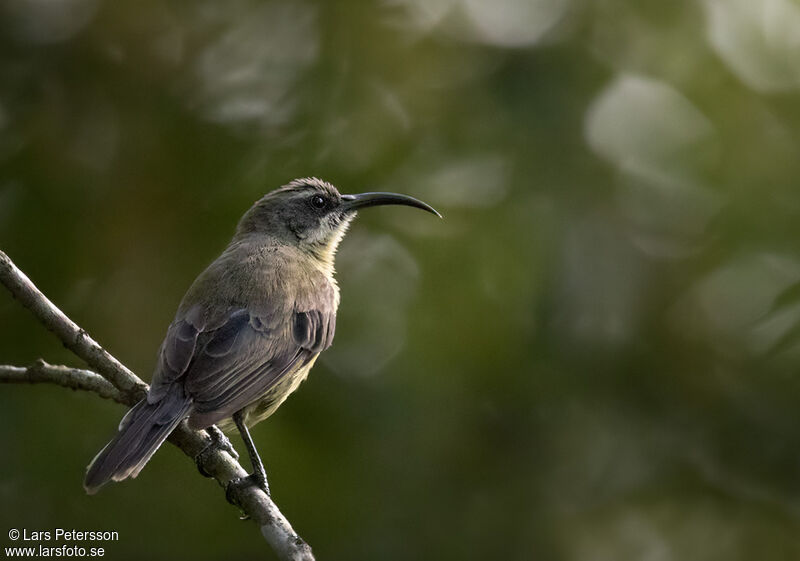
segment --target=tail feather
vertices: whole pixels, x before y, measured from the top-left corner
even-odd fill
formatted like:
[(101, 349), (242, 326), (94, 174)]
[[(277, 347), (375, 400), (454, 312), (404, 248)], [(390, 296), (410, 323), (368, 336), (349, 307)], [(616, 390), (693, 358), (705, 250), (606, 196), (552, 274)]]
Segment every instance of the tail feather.
[(135, 477), (178, 424), (188, 415), (192, 405), (191, 400), (186, 397), (182, 387), (175, 384), (162, 399), (152, 404), (145, 399), (136, 404), (125, 416), (120, 423), (119, 432), (97, 455), (88, 466), (84, 484), (87, 493), (94, 494), (109, 481), (120, 481), (130, 477)]

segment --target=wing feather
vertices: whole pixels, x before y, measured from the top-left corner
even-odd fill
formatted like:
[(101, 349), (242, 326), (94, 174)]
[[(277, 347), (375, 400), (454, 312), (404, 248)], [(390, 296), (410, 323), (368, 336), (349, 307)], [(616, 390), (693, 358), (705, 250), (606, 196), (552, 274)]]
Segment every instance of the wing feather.
[(227, 319), (215, 329), (203, 330), (184, 320), (172, 323), (162, 347), (159, 365), (149, 396), (151, 403), (160, 400), (173, 383), (180, 381), (193, 401), (193, 410), (209, 425), (228, 417), (261, 397), (283, 378), (305, 365), (317, 354), (330, 345), (334, 328), (331, 314), (316, 310), (293, 312), (282, 328), (269, 318), (258, 317), (242, 308), (229, 313)]
[(260, 398), (284, 378), (296, 372), (332, 343), (335, 330), (335, 316), (338, 298), (334, 285), (325, 280), (314, 281), (313, 288), (280, 297), (274, 292), (270, 298), (261, 299), (250, 306), (215, 309), (197, 305), (179, 309), (179, 315), (169, 328), (160, 350), (159, 360), (148, 397), (150, 404), (162, 400), (174, 384), (180, 383), (193, 402), (190, 423), (198, 429), (230, 416)]

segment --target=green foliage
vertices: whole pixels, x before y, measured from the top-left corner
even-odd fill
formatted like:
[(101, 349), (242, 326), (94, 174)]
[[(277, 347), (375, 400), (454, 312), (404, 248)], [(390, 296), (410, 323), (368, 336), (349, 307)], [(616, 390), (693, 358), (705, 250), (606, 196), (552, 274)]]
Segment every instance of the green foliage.
[[(334, 344), (296, 395), (254, 433), (278, 504), (321, 559), (789, 560), (800, 557), (799, 396), (800, 176), (800, 59), (796, 56), (800, 6), (791, 0), (630, 1), (626, 0), (477, 0), (160, 2), (75, 0), (53, 3), (9, 1), (0, 12), (0, 245), (51, 299), (146, 381), (170, 319), (190, 281), (226, 244), (238, 218), (257, 197), (297, 176), (318, 175), (346, 191), (393, 190), (420, 197), (444, 213), (444, 222), (398, 207), (363, 213), (342, 245), (337, 265), (343, 301)], [(258, 535), (180, 453), (166, 446), (137, 478), (87, 498), (80, 487), (85, 465), (112, 434), (123, 411), (113, 404), (55, 387), (0, 387), (0, 528), (117, 530), (121, 541), (107, 545), (107, 558), (252, 558), (268, 549)], [(38, 358), (75, 365), (77, 361), (10, 299), (0, 293), (0, 363), (27, 364)]]

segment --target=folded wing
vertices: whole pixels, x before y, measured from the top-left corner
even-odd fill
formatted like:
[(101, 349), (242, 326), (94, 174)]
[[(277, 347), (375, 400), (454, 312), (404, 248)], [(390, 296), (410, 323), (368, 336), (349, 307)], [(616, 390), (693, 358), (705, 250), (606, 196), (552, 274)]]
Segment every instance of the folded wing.
[(148, 402), (154, 403), (162, 399), (173, 384), (181, 383), (193, 403), (190, 424), (195, 428), (206, 427), (228, 417), (261, 397), (284, 377), (296, 372), (331, 344), (335, 328), (335, 313), (327, 310), (314, 309), (290, 312), (284, 319), (253, 313), (245, 309), (236, 309), (229, 312), (211, 328), (201, 325), (187, 313), (187, 318), (174, 322), (170, 327), (160, 352), (159, 365), (148, 396)]

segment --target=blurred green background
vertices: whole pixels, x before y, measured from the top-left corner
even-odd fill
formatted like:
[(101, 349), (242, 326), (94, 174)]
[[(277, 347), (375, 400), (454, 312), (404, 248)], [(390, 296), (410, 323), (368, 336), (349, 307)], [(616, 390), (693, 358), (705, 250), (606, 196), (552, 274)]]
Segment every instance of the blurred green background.
[[(346, 191), (393, 190), (418, 196), (443, 211), (445, 221), (397, 207), (363, 212), (342, 245), (337, 265), (342, 297), (336, 340), (297, 395), (255, 431), (277, 503), (322, 560), (800, 560), (800, 78), (800, 2), (793, 0), (574, 0), (198, 1), (3, 0), (0, 4), (0, 246), (63, 310), (147, 381), (160, 342), (187, 285), (225, 246), (240, 215), (261, 195), (299, 176), (318, 175)], [(239, 521), (218, 487), (170, 445), (160, 451), (139, 477), (87, 498), (80, 485), (86, 464), (112, 435), (124, 408), (90, 395), (54, 387), (0, 386), (0, 544), (8, 546), (7, 529), (116, 529), (121, 540), (105, 544), (108, 559), (244, 559), (272, 557), (253, 523)], [(0, 363), (23, 365), (36, 360), (82, 365), (15, 302), (0, 290)]]

